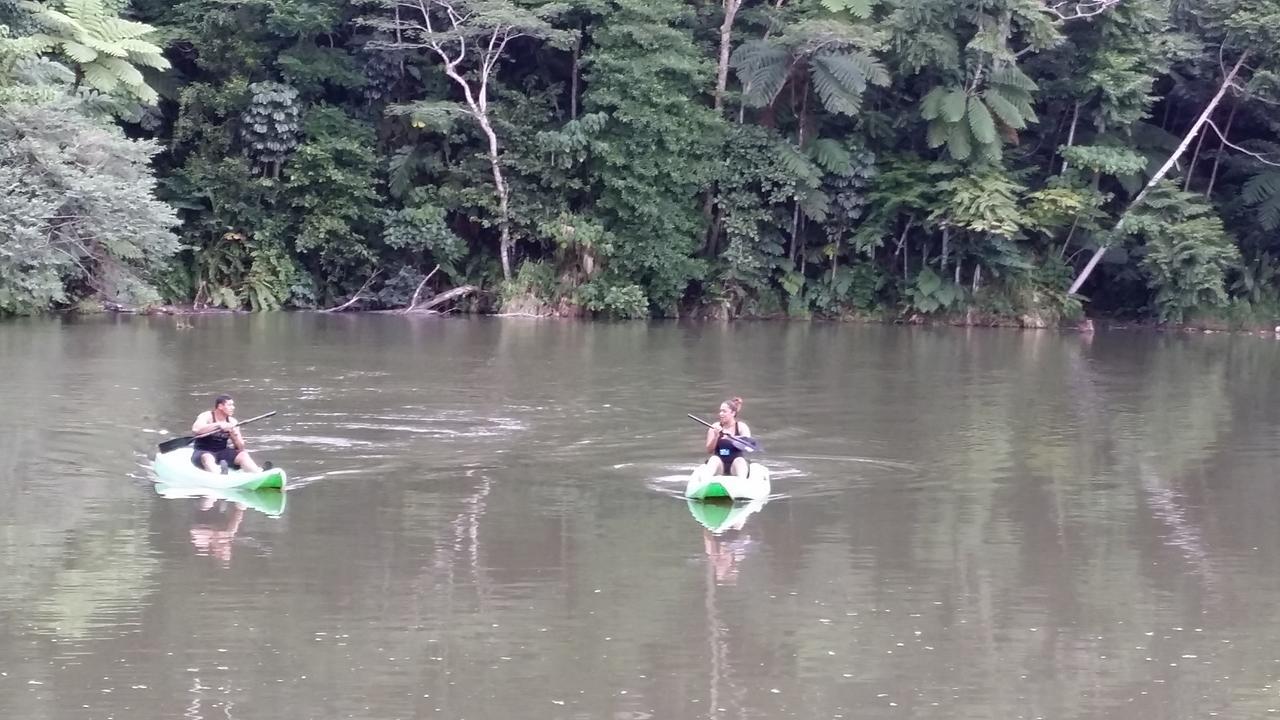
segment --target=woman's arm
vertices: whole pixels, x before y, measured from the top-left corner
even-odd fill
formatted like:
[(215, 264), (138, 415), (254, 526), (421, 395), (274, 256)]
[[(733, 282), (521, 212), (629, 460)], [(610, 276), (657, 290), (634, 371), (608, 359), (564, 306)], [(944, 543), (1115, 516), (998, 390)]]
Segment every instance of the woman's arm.
[(716, 423), (713, 428), (708, 429), (706, 438), (705, 449), (708, 454), (714, 453), (715, 449), (720, 433), (719, 423)]
[(749, 427), (747, 423), (742, 422), (737, 423), (738, 427), (738, 436), (743, 437), (751, 437), (751, 432)]

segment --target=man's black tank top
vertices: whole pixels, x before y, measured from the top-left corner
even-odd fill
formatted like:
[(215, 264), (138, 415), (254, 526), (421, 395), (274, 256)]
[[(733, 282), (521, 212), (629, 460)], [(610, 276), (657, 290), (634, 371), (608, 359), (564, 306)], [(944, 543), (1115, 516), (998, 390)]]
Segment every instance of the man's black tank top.
[[(212, 434), (196, 438), (193, 444), (194, 450), (199, 451), (217, 452), (229, 448), (230, 437), (229, 433), (225, 431), (220, 430)], [(215, 416), (211, 413), (211, 419)]]

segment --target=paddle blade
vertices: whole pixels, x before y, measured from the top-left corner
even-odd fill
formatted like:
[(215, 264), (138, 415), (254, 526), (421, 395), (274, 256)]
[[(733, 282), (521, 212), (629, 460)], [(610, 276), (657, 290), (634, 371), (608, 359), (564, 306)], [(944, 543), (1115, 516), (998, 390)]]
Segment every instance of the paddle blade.
[(748, 437), (741, 437), (735, 436), (728, 438), (730, 443), (743, 452), (756, 452), (761, 450), (761, 446), (755, 439)]
[(189, 445), (195, 438), (192, 436), (184, 436), (163, 441), (158, 444), (158, 448), (161, 453), (166, 453)]

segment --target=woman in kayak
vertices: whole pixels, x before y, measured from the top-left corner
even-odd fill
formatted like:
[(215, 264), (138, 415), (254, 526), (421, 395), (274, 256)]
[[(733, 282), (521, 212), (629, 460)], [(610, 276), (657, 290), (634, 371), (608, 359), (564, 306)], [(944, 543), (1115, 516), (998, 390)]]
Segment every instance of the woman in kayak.
[(749, 469), (747, 460), (740, 449), (731, 442), (730, 437), (751, 437), (751, 432), (748, 424), (737, 419), (744, 401), (739, 397), (733, 397), (719, 404), (718, 421), (707, 432), (705, 447), (710, 456), (706, 463), (714, 475), (730, 474), (741, 477), (747, 477)]
[(192, 434), (199, 435), (210, 433), (194, 439), (192, 459), (193, 464), (210, 472), (221, 472), (225, 475), (232, 466), (254, 473), (262, 471), (246, 450), (244, 441), (233, 416), (235, 404), (230, 395), (216, 396), (214, 408), (199, 414), (192, 427)]

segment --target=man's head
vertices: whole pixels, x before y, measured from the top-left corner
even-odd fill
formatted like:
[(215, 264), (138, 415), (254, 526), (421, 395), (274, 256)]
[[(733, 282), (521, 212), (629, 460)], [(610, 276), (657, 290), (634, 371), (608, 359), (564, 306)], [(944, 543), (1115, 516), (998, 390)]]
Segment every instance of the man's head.
[(229, 394), (221, 394), (215, 397), (214, 410), (229, 417), (233, 415), (235, 407), (234, 399)]

